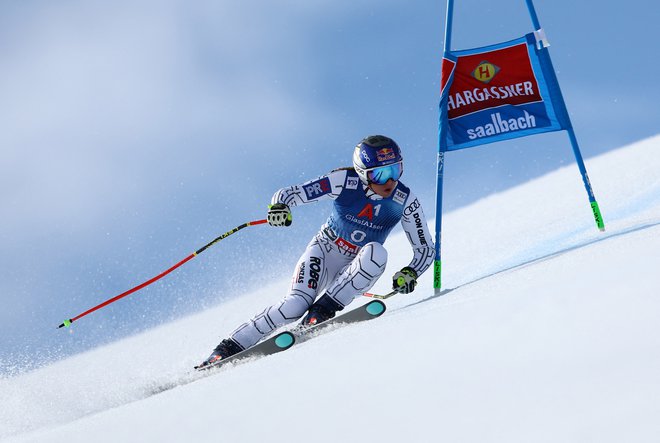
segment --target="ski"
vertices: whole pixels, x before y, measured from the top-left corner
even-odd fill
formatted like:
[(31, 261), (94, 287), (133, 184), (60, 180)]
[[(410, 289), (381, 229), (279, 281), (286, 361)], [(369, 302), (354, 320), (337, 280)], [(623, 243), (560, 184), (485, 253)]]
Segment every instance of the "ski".
[(227, 363), (254, 357), (259, 357), (274, 354), (289, 349), (295, 342), (295, 335), (289, 331), (285, 331), (267, 339), (248, 349), (226, 358), (217, 361), (209, 365), (203, 366), (197, 366), (194, 368), (198, 371), (203, 371), (214, 368), (217, 368)]
[(289, 331), (285, 331), (267, 339), (246, 350), (206, 366), (195, 366), (196, 371), (205, 371), (213, 368), (217, 368), (227, 363), (240, 361), (248, 358), (265, 356), (284, 351), (293, 346), (297, 339), (305, 339), (316, 335), (318, 332), (333, 326), (354, 323), (374, 319), (380, 316), (385, 312), (386, 308), (385, 304), (380, 300), (376, 299), (348, 312), (316, 325), (307, 327), (300, 325)]
[(293, 330), (297, 338), (301, 338), (307, 336), (314, 335), (318, 332), (333, 326), (341, 324), (347, 324), (370, 320), (374, 319), (382, 315), (386, 309), (386, 305), (380, 300), (376, 299), (348, 312), (313, 326), (304, 326), (300, 325)]

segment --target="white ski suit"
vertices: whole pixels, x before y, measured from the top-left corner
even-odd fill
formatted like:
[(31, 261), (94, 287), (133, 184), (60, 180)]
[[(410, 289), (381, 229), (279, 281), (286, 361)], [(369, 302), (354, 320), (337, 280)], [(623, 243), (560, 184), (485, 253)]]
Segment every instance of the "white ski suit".
[(324, 293), (334, 299), (340, 306), (345, 307), (355, 298), (372, 287), (385, 270), (388, 256), (383, 244), (393, 227), (400, 221), (412, 247), (413, 257), (409, 265), (419, 276), (431, 265), (434, 254), (434, 247), (420, 203), (413, 193), (399, 181), (391, 195), (386, 198), (381, 197), (361, 182), (356, 172), (351, 168), (342, 168), (303, 184), (281, 189), (274, 194), (271, 203), (283, 203), (291, 207), (327, 199), (334, 200), (333, 211), (327, 221), (311, 241), (299, 260), (294, 272), (289, 293), (279, 302), (269, 307), (239, 327), (232, 333), (231, 338), (246, 350), (277, 328), (301, 318), (318, 297)]

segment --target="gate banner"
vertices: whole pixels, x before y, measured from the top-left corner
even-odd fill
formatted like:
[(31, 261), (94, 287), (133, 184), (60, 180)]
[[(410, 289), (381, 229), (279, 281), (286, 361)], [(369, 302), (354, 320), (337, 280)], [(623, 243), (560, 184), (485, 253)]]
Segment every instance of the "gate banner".
[(440, 114), (441, 151), (452, 151), (508, 139), (546, 132), (568, 129), (571, 125), (547, 49), (544, 45), (539, 45), (534, 32), (516, 40), (474, 49), (445, 52), (442, 62)]

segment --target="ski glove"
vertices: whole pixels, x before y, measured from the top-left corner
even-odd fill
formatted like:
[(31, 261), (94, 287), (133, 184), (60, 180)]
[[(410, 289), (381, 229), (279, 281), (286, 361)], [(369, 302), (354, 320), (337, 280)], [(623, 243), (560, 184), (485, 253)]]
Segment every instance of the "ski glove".
[(407, 294), (413, 292), (417, 283), (417, 274), (415, 270), (410, 267), (405, 267), (394, 274), (393, 279), (393, 289), (400, 293)]
[(267, 219), (268, 223), (272, 226), (290, 226), (292, 223), (292, 215), (290, 209), (286, 204), (280, 203), (276, 203), (269, 206), (269, 210), (267, 215)]

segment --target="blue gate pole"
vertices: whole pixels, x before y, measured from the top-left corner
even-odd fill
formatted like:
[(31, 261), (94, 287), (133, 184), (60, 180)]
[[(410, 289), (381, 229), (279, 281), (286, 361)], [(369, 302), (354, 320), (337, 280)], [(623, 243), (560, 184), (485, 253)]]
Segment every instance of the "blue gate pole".
[[(434, 272), (434, 291), (435, 295), (439, 295), (441, 290), (441, 273), (442, 267), (441, 262), (442, 216), (444, 165), (444, 158), (446, 147), (446, 135), (442, 129), (442, 110), (440, 110), (439, 139), (438, 146), (437, 169), (436, 204), (435, 231), (435, 249)], [(448, 0), (445, 25), (444, 50), (445, 54), (449, 52), (451, 48), (451, 38), (453, 18), (453, 10), (454, 0)]]
[[(572, 123), (566, 109), (564, 98), (559, 86), (557, 91), (561, 99), (568, 125), (567, 130), (577, 164), (587, 193), (594, 218), (597, 226), (600, 231), (604, 231), (605, 227), (604, 222), (589, 179)], [(526, 0), (527, 5), (529, 12), (535, 31), (541, 31), (541, 26), (533, 4), (533, 0)], [(550, 69), (548, 74), (552, 76), (555, 84), (559, 85), (549, 53), (547, 53), (547, 59)], [(547, 47), (542, 47), (541, 51), (548, 51)]]

